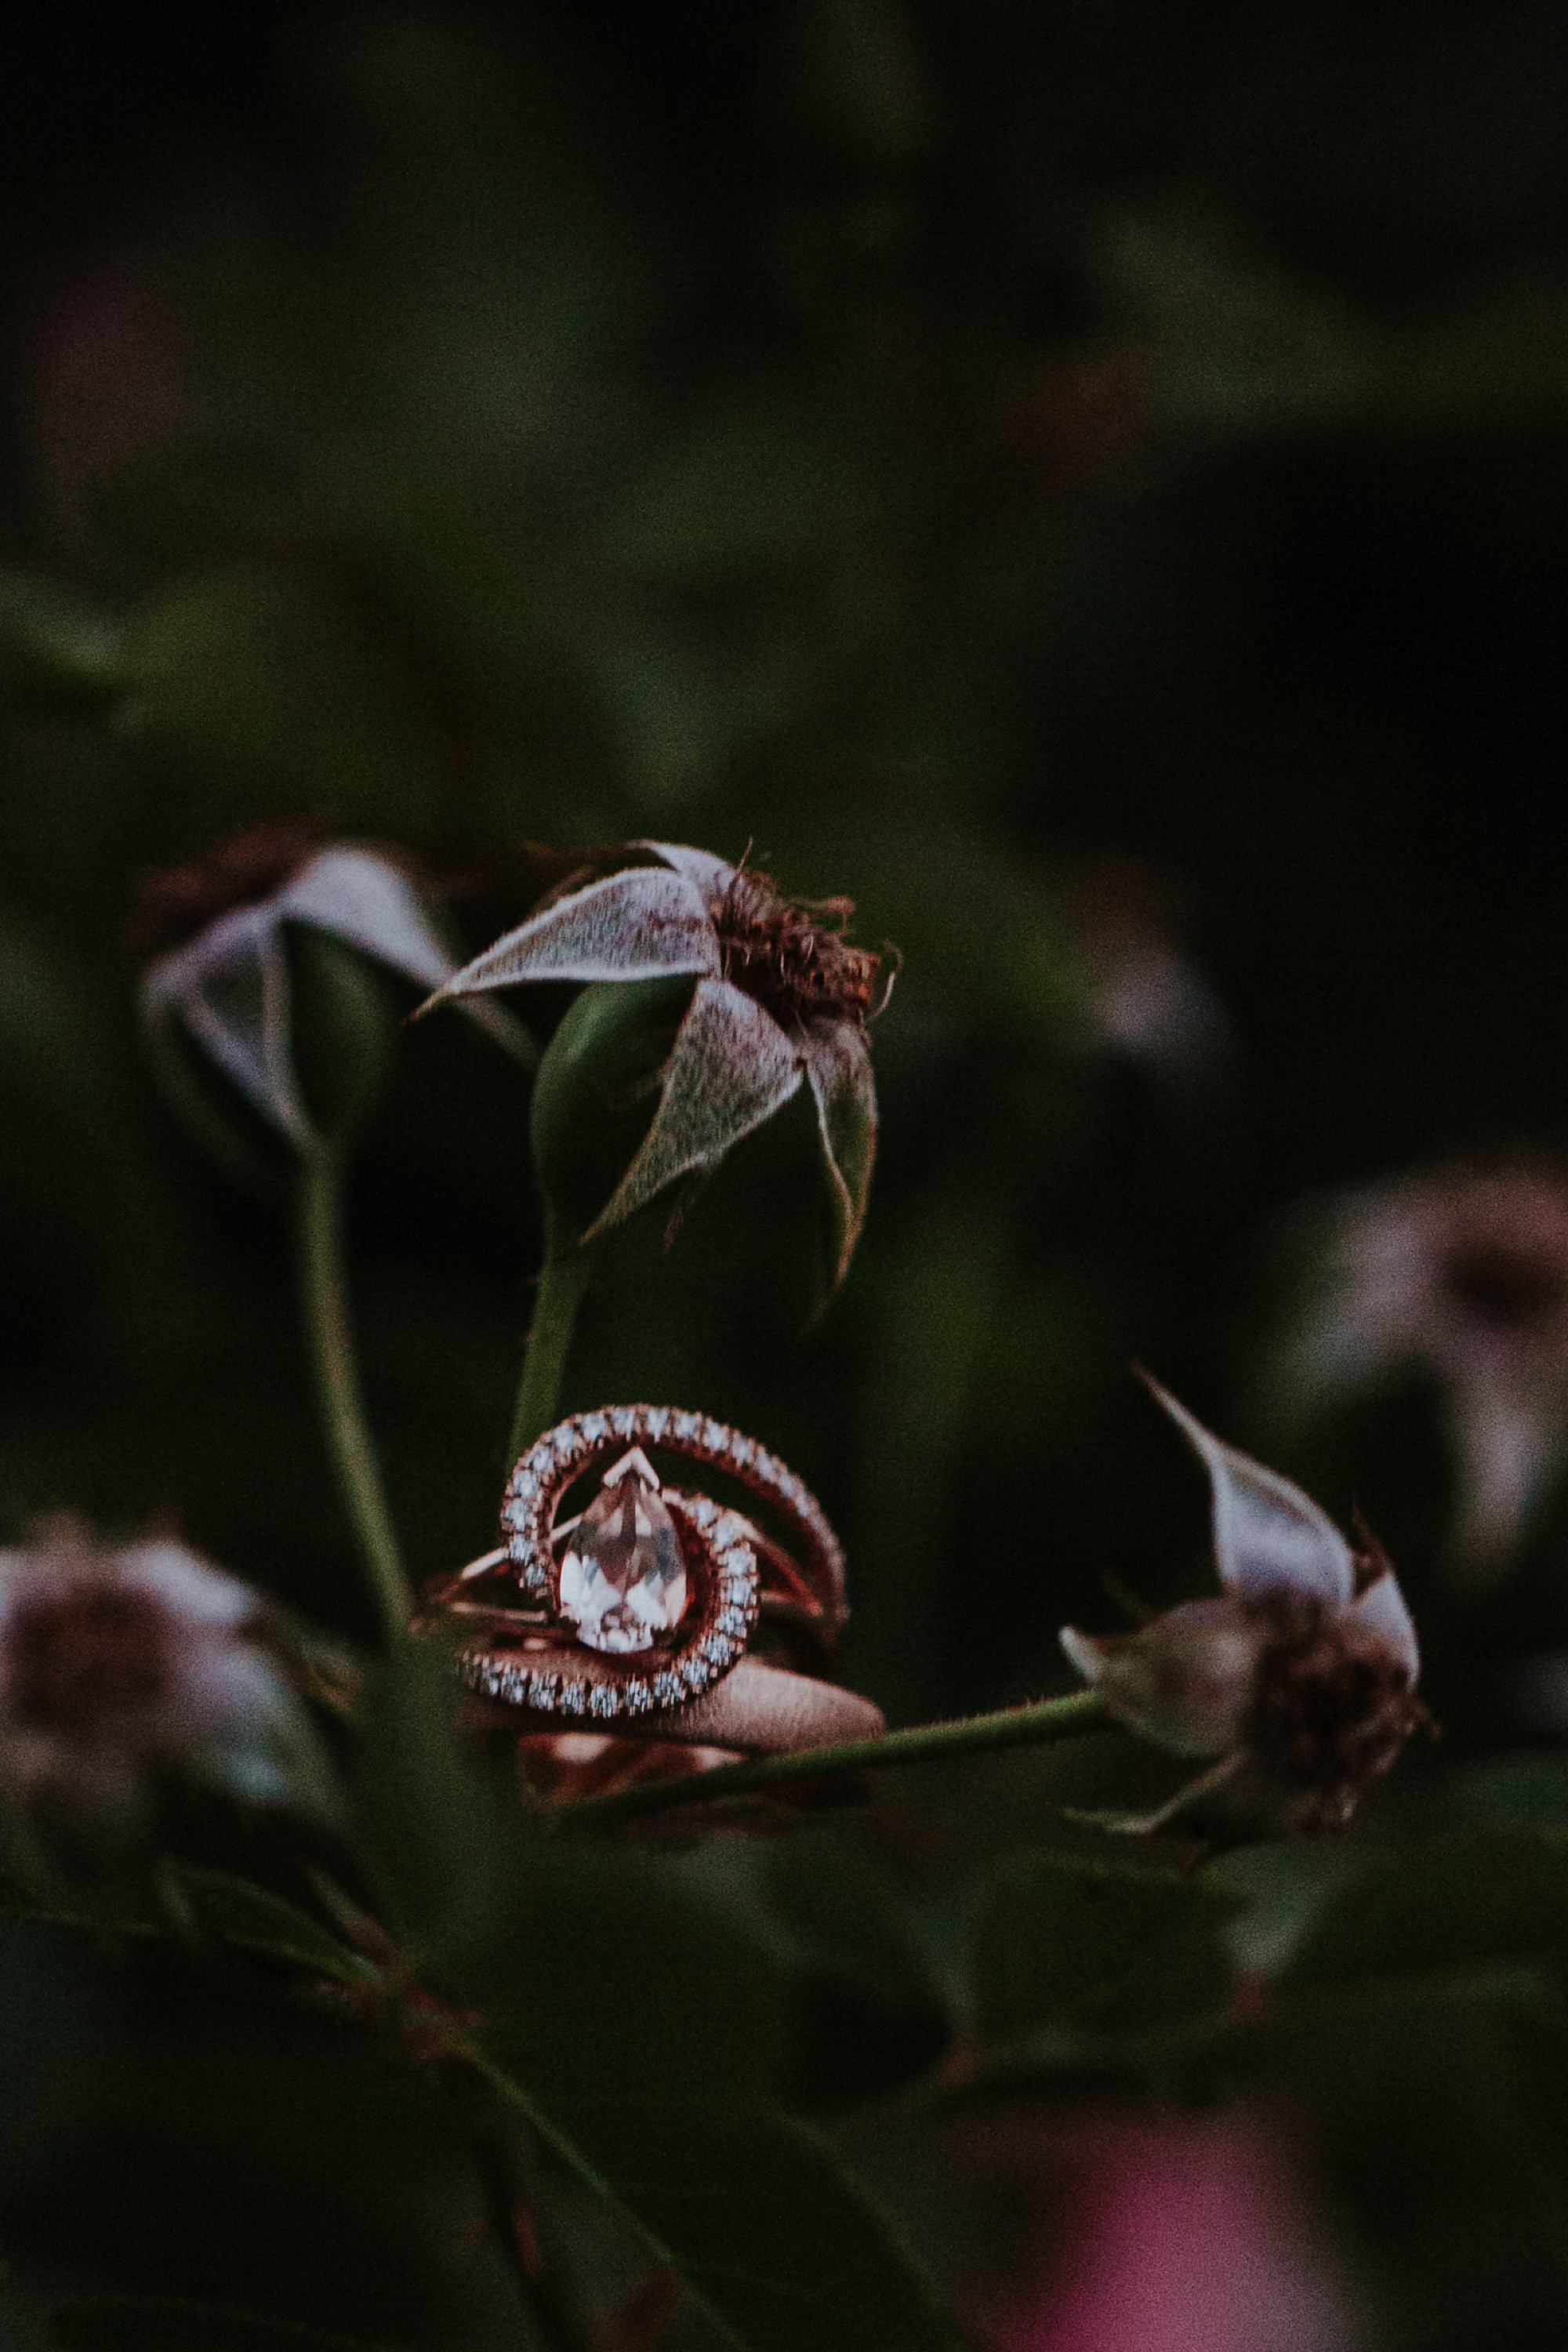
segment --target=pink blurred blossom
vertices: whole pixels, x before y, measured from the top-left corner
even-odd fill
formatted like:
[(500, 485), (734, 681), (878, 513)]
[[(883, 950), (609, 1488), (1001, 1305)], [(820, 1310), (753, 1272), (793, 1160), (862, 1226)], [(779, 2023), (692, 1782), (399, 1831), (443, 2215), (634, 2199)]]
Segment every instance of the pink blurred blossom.
[(1135, 2116), (1096, 2115), (1048, 2129), (1047, 2144), (1037, 2151), (1040, 2223), (1037, 2264), (973, 2314), (988, 2352), (1346, 2352), (1366, 2341), (1349, 2286), (1310, 2200), (1288, 2133), (1258, 2114), (1190, 2115), (1145, 2111)]

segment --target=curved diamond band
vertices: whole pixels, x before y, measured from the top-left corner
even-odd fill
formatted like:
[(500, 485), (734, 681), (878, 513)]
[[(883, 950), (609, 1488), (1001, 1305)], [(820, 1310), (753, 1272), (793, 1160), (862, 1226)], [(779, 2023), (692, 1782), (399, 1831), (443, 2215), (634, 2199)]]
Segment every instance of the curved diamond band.
[[(825, 1661), (846, 1618), (843, 1553), (821, 1507), (795, 1472), (755, 1441), (704, 1414), (631, 1404), (574, 1415), (543, 1434), (515, 1465), (500, 1511), (505, 1546), (426, 1589), (426, 1604), (470, 1622), (479, 1638), (463, 1648), (458, 1671), (474, 1694), (559, 1729), (638, 1728), (646, 1736), (667, 1737), (671, 1718), (700, 1720), (702, 1701), (732, 1674), (763, 1619), (789, 1646)], [(768, 1507), (800, 1548), (798, 1555), (735, 1508), (661, 1479), (644, 1448), (719, 1468)], [(864, 1709), (868, 1704), (803, 1675), (755, 1663), (759, 1673)], [(598, 1467), (599, 1491), (574, 1516), (560, 1516), (570, 1489)]]
[[(879, 1736), (885, 1728), (884, 1717), (872, 1702), (839, 1685), (746, 1657), (687, 1706), (629, 1721), (626, 1711), (613, 1723), (590, 1705), (574, 1715), (543, 1709), (549, 1720), (517, 1725), (526, 1731), (585, 1733), (610, 1731), (624, 1748), (628, 1730), (675, 1748), (712, 1749), (721, 1757), (782, 1753)], [(519, 1698), (514, 1660), (504, 1652), (479, 1652), (465, 1659), (463, 1678), (479, 1699), (493, 1703), (493, 1721), (517, 1724), (517, 1707), (537, 1714), (527, 1693)], [(555, 1651), (539, 1654), (543, 1673), (584, 1680), (580, 1655)], [(606, 1682), (594, 1681), (591, 1690), (612, 1688)]]
[(541, 1437), (515, 1465), (500, 1513), (508, 1553), (526, 1592), (542, 1600), (550, 1589), (552, 1567), (551, 1536), (556, 1507), (566, 1486), (597, 1461), (629, 1447), (659, 1449), (722, 1471), (783, 1514), (805, 1550), (804, 1563), (778, 1551), (777, 1558), (794, 1570), (801, 1601), (828, 1619), (835, 1638), (846, 1616), (843, 1554), (831, 1526), (805, 1483), (776, 1456), (745, 1434), (702, 1413), (636, 1403), (572, 1416)]

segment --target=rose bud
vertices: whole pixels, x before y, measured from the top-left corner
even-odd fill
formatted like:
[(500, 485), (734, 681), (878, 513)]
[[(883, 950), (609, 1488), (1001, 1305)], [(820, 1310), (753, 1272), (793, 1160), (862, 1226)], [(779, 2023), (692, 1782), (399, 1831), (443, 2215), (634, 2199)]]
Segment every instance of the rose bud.
[(1319, 1507), (1293, 1484), (1215, 1436), (1152, 1381), (1150, 1389), (1203, 1459), (1211, 1482), (1215, 1557), (1223, 1595), (1175, 1606), (1131, 1636), (1094, 1637), (1068, 1627), (1059, 1636), (1068, 1657), (1119, 1721), (1178, 1755), (1211, 1759), (1210, 1769), (1155, 1813), (1113, 1823), (1130, 1829), (1154, 1829), (1199, 1795), (1226, 1784), (1241, 1807), (1281, 1829), (1317, 1832), (1347, 1822), (1365, 1790), (1386, 1774), (1426, 1713), (1415, 1696), (1420, 1660), (1415, 1630), (1392, 1569), (1376, 1548), (1357, 1554)]
[[(623, 1222), (679, 1179), (704, 1173), (805, 1087), (814, 1102), (822, 1160), (835, 1210), (836, 1279), (842, 1277), (863, 1221), (876, 1141), (876, 1106), (866, 1026), (876, 1003), (880, 958), (843, 936), (853, 908), (842, 898), (808, 906), (786, 901), (767, 877), (694, 848), (655, 842), (631, 845), (654, 859), (575, 889), (500, 939), (441, 987), (425, 1008), (526, 982), (640, 982), (694, 978), (655, 1081), (658, 1097), (650, 1125), (609, 1196), (594, 1204), (575, 1231), (560, 1234), (558, 1247), (569, 1248)], [(599, 1026), (595, 1000), (580, 1002), (546, 1057), (536, 1086), (536, 1121), (551, 1127), (551, 1088), (574, 1086), (583, 1033)]]
[(1547, 1170), (1503, 1164), (1495, 1168), (1439, 1170), (1339, 1197), (1327, 1210), (1310, 1258), (1307, 1291), (1268, 1371), (1274, 1420), (1287, 1435), (1329, 1402), (1364, 1399), (1407, 1370), (1426, 1374), (1435, 1381), (1458, 1474), (1459, 1509), (1448, 1544), (1451, 1569), (1475, 1585), (1503, 1570), (1568, 1454), (1568, 1185)]
[[(367, 966), (379, 965), (427, 990), (457, 970), (407, 873), (384, 852), (345, 843), (313, 847), (310, 827), (275, 824), (237, 836), (200, 861), (151, 877), (142, 892), (144, 935), (175, 929), (180, 940), (149, 966), (142, 982), (142, 1015), (154, 1045), (164, 1050), (175, 1031), (221, 1071), (267, 1122), (306, 1154), (356, 1125), (379, 1089), (395, 1044), (395, 1024)], [(480, 1007), (475, 1014), (515, 1053), (531, 1055), (524, 1033), (493, 1008)], [(308, 1062), (310, 1084), (301, 1083), (301, 1062)]]

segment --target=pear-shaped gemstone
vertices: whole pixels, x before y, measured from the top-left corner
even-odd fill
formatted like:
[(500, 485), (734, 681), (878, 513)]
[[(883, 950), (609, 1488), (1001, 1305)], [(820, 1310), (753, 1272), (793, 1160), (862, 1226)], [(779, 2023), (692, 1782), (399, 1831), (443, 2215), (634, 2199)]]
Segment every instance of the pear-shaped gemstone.
[(687, 1571), (675, 1526), (660, 1496), (656, 1476), (639, 1452), (616, 1465), (572, 1534), (560, 1570), (560, 1610), (586, 1645), (609, 1654), (644, 1651), (678, 1626), (688, 1606)]

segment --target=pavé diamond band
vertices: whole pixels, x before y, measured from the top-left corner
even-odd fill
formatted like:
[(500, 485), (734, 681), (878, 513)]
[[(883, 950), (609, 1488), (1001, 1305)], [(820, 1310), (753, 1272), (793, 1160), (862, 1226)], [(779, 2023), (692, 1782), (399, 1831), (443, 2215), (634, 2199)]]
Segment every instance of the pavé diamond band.
[[(629, 1404), (572, 1416), (543, 1434), (516, 1464), (501, 1507), (505, 1545), (427, 1590), (426, 1604), (472, 1629), (458, 1667), (471, 1691), (554, 1730), (635, 1729), (645, 1737), (753, 1752), (871, 1735), (882, 1725), (869, 1703), (813, 1675), (745, 1655), (755, 1635), (795, 1666), (826, 1664), (846, 1617), (842, 1553), (829, 1523), (804, 1483), (764, 1446), (702, 1413)], [(649, 1451), (720, 1470), (776, 1519), (789, 1540), (781, 1540), (740, 1509), (661, 1478)], [(574, 1516), (561, 1513), (570, 1490), (596, 1469), (599, 1488)]]

